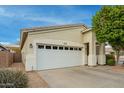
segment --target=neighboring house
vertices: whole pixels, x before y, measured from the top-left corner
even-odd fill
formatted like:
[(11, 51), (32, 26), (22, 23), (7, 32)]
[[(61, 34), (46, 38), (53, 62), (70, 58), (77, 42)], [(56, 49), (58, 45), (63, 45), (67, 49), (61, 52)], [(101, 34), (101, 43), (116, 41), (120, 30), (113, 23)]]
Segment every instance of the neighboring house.
[[(114, 55), (116, 53), (115, 52), (110, 45), (106, 45), (108, 46), (105, 46), (105, 54), (111, 54), (113, 51)], [(120, 51), (119, 63), (117, 64), (124, 64), (124, 51)], [(116, 59), (116, 55), (115, 55), (115, 59)]]
[(19, 52), (20, 52), (20, 46), (15, 44), (9, 44), (4, 46), (6, 47), (6, 48), (10, 50), (10, 52), (14, 53)]
[(13, 62), (22, 62), (21, 54), (20, 47), (19, 45), (15, 44), (8, 44), (10, 45), (5, 45), (6, 48), (10, 50), (11, 53), (13, 53)]
[(106, 45), (105, 48), (105, 54), (111, 54), (113, 51), (114, 53), (114, 51), (110, 45)]
[(6, 47), (1, 44), (0, 45), (0, 51), (9, 51)]
[(104, 44), (99, 44), (97, 43), (95, 33), (90, 29), (84, 25), (80, 24), (76, 24), (78, 25), (66, 25), (58, 26), (42, 27), (32, 28), (22, 29), (21, 36), (21, 50), (23, 63), (25, 64), (26, 71), (35, 70), (43, 70), (47, 69), (60, 68), (67, 67), (84, 65), (95, 66), (98, 64), (100, 65), (104, 65), (105, 63), (105, 49)]

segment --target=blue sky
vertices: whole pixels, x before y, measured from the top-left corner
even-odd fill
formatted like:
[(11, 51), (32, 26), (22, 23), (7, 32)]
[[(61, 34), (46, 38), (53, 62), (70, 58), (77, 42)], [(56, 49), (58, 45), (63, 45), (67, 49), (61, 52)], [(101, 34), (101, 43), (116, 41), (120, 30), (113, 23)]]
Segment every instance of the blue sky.
[(41, 5), (37, 6), (25, 6), (19, 5), (21, 6), (0, 6), (0, 43), (6, 44), (13, 43), (17, 42), (20, 38), (20, 29), (25, 28), (33, 27), (38, 26), (48, 26), (55, 25), (72, 24), (81, 23), (86, 25), (89, 27), (91, 27), (91, 21), (92, 17), (96, 12), (97, 11), (102, 7), (100, 6), (88, 6), (84, 5), (80, 6), (45, 6)]

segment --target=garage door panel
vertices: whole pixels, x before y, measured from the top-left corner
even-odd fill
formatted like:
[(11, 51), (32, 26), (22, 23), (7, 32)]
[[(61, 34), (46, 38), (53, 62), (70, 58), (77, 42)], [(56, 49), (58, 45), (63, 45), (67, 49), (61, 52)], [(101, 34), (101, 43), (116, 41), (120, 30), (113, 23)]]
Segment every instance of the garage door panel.
[(81, 51), (64, 50), (60, 50), (46, 49), (37, 49), (37, 66), (38, 70), (50, 69), (57, 68), (67, 67), (74, 66), (78, 66), (82, 64), (82, 58), (81, 53), (82, 55)]

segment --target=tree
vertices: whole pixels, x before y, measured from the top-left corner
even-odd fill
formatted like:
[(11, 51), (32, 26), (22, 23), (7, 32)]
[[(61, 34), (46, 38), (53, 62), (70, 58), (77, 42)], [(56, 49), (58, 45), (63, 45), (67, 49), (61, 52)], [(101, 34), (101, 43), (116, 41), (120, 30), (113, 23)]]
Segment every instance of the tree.
[(119, 54), (122, 49), (124, 49), (124, 6), (103, 6), (100, 11), (96, 12), (96, 14), (97, 15), (93, 16), (92, 23), (92, 28), (94, 32), (95, 30), (97, 40), (99, 41), (97, 42), (103, 43), (107, 42), (112, 46), (113, 50), (115, 50), (117, 58), (116, 60), (116, 64), (118, 63), (119, 59)]

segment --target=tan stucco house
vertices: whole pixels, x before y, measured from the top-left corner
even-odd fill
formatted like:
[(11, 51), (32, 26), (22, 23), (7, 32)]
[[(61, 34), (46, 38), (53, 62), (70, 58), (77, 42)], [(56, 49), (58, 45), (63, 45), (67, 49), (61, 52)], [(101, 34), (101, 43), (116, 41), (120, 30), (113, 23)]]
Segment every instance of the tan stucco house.
[(40, 27), (32, 28), (22, 29), (21, 34), (21, 49), (23, 64), (24, 62), (26, 71), (37, 70), (41, 70), (50, 69), (67, 67), (85, 65), (92, 66), (96, 66), (97, 64), (102, 65), (106, 64), (105, 63), (105, 49), (104, 44), (99, 44), (97, 43), (95, 33), (89, 28), (84, 25), (80, 24), (75, 24), (77, 25), (68, 25), (56, 26), (44, 27)]

